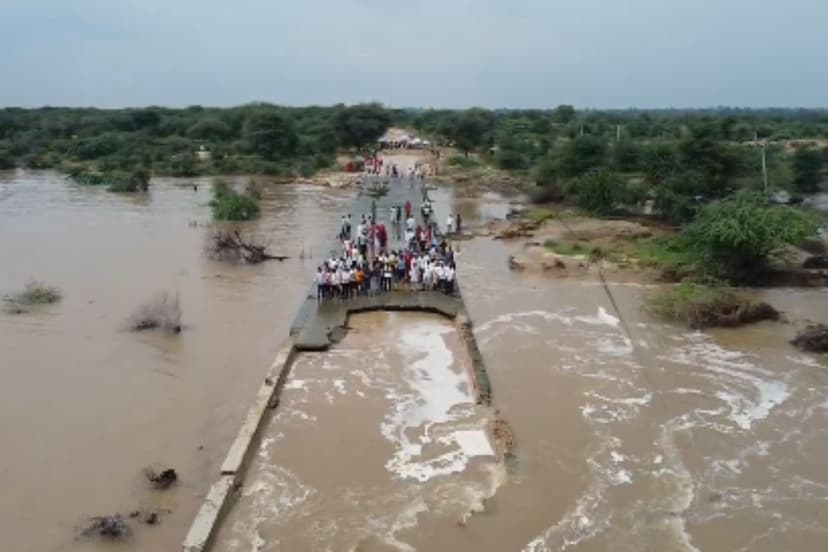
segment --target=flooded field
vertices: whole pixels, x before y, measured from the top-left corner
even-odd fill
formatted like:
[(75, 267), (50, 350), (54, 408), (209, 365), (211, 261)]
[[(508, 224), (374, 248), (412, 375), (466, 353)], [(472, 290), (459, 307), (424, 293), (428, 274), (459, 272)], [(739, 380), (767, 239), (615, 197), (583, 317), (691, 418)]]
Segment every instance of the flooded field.
[[(248, 228), (273, 240), (271, 249), (292, 259), (253, 266), (233, 266), (211, 262), (202, 255), (207, 228), (190, 226), (192, 221), (208, 223), (210, 188), (204, 180), (195, 192), (192, 181), (157, 180), (148, 196), (130, 197), (72, 185), (52, 173), (1, 173), (0, 184), (0, 294), (17, 291), (33, 278), (62, 288), (63, 301), (31, 315), (0, 315), (0, 440), (0, 488), (0, 530), (2, 549), (37, 552), (56, 550), (99, 550), (100, 543), (74, 540), (76, 526), (88, 516), (156, 507), (171, 510), (157, 527), (137, 527), (128, 544), (136, 550), (172, 550), (178, 547), (232, 440), (267, 367), (288, 334), (288, 328), (309, 285), (314, 261), (299, 259), (300, 253), (319, 255), (329, 244), (337, 223), (328, 213), (345, 208), (351, 195), (318, 188), (287, 186), (264, 189), (263, 217)], [(124, 330), (126, 318), (161, 290), (179, 292), (185, 329), (179, 337), (151, 332), (136, 334)], [(153, 463), (176, 468), (181, 483), (164, 493), (148, 489), (140, 470)]]
[[(353, 317), (348, 337), (330, 353), (298, 356), (278, 408), (268, 422), (239, 499), (222, 526), (215, 550), (273, 551), (294, 550), (410, 551), (453, 550), (538, 552), (562, 550), (823, 551), (828, 528), (828, 359), (795, 351), (787, 342), (795, 331), (791, 324), (765, 323), (743, 329), (692, 332), (655, 321), (640, 308), (648, 288), (633, 284), (601, 285), (597, 278), (562, 280), (509, 271), (506, 259), (522, 247), (481, 238), (457, 244), (461, 286), (492, 381), (495, 407), (511, 425), (517, 440), (516, 458), (505, 465), (492, 457), (482, 431), (494, 412), (474, 405), (468, 372), (452, 324), (433, 316), (375, 313)], [(250, 227), (273, 239), (272, 249), (293, 258), (256, 266), (230, 266), (207, 261), (201, 252), (206, 228), (190, 224), (209, 221), (209, 188), (204, 181), (158, 181), (148, 197), (132, 198), (70, 185), (50, 173), (6, 173), (0, 179), (0, 294), (18, 290), (32, 277), (63, 288), (64, 301), (35, 314), (0, 317), (0, 486), (0, 530), (4, 549), (26, 552), (108, 550), (113, 546), (75, 538), (75, 527), (88, 516), (152, 507), (170, 509), (158, 527), (138, 527), (120, 550), (173, 550), (178, 547), (271, 360), (282, 343), (319, 257), (336, 231), (336, 217), (349, 203), (351, 193), (299, 185), (264, 189), (263, 217)], [(161, 289), (180, 293), (185, 329), (181, 336), (124, 331), (124, 319)], [(825, 319), (827, 290), (774, 289), (761, 293), (792, 320)], [(445, 189), (434, 193), (439, 221), (459, 210), (468, 223), (506, 215), (508, 204), (498, 197), (455, 200)], [(150, 463), (177, 468), (182, 482), (165, 493), (148, 489), (140, 470)]]

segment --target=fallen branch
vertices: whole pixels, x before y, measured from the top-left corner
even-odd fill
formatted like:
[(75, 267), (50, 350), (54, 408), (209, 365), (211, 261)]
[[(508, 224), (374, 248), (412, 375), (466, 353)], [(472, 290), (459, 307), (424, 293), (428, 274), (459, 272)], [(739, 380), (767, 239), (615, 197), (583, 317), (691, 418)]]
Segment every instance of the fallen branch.
[(243, 262), (250, 264), (256, 264), (264, 261), (273, 260), (283, 261), (290, 257), (283, 255), (272, 255), (266, 250), (269, 244), (260, 242), (254, 236), (244, 236), (237, 230), (230, 231), (220, 230), (215, 230), (208, 236), (207, 253), (211, 259), (220, 261)]

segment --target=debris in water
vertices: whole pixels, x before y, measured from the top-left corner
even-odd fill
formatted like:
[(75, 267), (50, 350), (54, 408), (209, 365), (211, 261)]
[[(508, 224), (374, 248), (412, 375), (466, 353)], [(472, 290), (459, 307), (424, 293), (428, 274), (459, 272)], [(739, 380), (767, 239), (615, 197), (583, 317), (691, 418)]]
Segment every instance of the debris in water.
[(129, 533), (129, 528), (123, 518), (120, 514), (91, 517), (86, 527), (81, 530), (80, 534), (83, 536), (99, 536), (114, 539), (126, 537)]
[(177, 481), (177, 474), (175, 470), (171, 468), (165, 469), (159, 472), (151, 467), (147, 467), (144, 471), (145, 476), (153, 485), (156, 489), (167, 489), (174, 483)]
[(132, 331), (141, 331), (159, 328), (173, 334), (178, 334), (182, 331), (181, 316), (181, 308), (178, 293), (160, 292), (152, 301), (141, 306), (127, 321), (128, 328)]
[(810, 352), (823, 353), (828, 352), (828, 326), (821, 324), (814, 324), (808, 326), (795, 337), (791, 342), (795, 346), (799, 348)]
[(497, 417), (492, 424), (492, 435), (497, 446), (502, 452), (505, 458), (512, 457), (515, 446), (514, 434), (508, 423), (500, 416), (499, 412), (496, 412)]
[(156, 525), (160, 523), (162, 514), (170, 513), (170, 510), (159, 510), (155, 509), (153, 510), (135, 510), (129, 514), (129, 519), (140, 519), (141, 522), (147, 525)]

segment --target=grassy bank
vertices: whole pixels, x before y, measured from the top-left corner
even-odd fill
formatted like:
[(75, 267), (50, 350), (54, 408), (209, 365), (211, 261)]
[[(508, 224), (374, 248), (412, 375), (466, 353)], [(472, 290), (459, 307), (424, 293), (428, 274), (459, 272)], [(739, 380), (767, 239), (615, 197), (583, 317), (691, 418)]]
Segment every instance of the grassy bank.
[(660, 292), (653, 294), (648, 298), (647, 307), (650, 312), (664, 319), (684, 324), (691, 328), (698, 329), (708, 327), (731, 327), (764, 320), (779, 320), (780, 314), (767, 303), (757, 303), (742, 291), (729, 287), (682, 283)]

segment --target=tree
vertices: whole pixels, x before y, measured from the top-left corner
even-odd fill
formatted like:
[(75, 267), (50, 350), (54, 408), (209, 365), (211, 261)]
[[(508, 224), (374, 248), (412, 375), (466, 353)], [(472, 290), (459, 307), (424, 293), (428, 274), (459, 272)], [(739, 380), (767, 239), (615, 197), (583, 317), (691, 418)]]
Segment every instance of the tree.
[(740, 192), (730, 197), (710, 204), (703, 208), (687, 232), (698, 251), (704, 265), (731, 280), (748, 281), (755, 279), (764, 269), (769, 255), (786, 244), (796, 244), (817, 232), (814, 219), (796, 208), (772, 205), (765, 196), (750, 192)]
[(794, 176), (793, 183), (797, 190), (804, 193), (814, 193), (819, 191), (820, 177), (820, 173), (823, 162), (822, 156), (819, 151), (808, 148), (798, 148), (793, 155), (791, 159), (791, 164)]
[(581, 175), (591, 170), (600, 168), (605, 165), (607, 154), (607, 144), (604, 138), (597, 136), (585, 135), (570, 140), (563, 149), (560, 161), (560, 169), (565, 176), (574, 177)]
[(469, 152), (483, 145), (487, 141), (495, 123), (494, 116), (492, 112), (479, 108), (473, 108), (461, 112), (451, 119), (444, 131), (447, 135), (467, 157)]
[(223, 121), (215, 117), (205, 117), (187, 129), (187, 135), (193, 138), (203, 140), (210, 140), (221, 141), (232, 136), (233, 133), (231, 127)]
[(568, 124), (575, 119), (576, 111), (574, 107), (570, 105), (560, 105), (553, 111), (552, 116), (553, 121), (560, 124)]
[(15, 168), (15, 163), (13, 158), (7, 149), (0, 147), (0, 170), (9, 170)]
[(614, 169), (623, 172), (633, 172), (641, 170), (643, 154), (641, 148), (635, 143), (629, 140), (626, 140), (615, 143), (612, 149), (612, 162)]
[(371, 104), (362, 104), (346, 107), (340, 106), (336, 114), (334, 124), (340, 140), (343, 145), (349, 147), (361, 148), (367, 145), (372, 144), (380, 137), (391, 124), (391, 117), (388, 111), (380, 104), (373, 103)]
[(683, 169), (697, 171), (703, 175), (706, 185), (704, 193), (711, 198), (722, 197), (728, 193), (728, 186), (732, 177), (735, 176), (738, 166), (737, 161), (719, 140), (719, 133), (721, 129), (712, 124), (704, 124), (692, 129), (690, 135), (679, 144), (679, 159)]
[(247, 119), (244, 128), (244, 137), (250, 150), (268, 160), (275, 160), (291, 155), (296, 149), (298, 139), (290, 120), (279, 112), (270, 110), (256, 112)]
[(601, 169), (596, 169), (585, 174), (575, 181), (572, 188), (577, 197), (577, 202), (580, 207), (590, 212), (601, 215), (609, 214), (625, 196), (626, 183), (614, 173)]
[(677, 150), (673, 144), (660, 143), (645, 148), (642, 157), (643, 169), (647, 179), (650, 183), (655, 185), (661, 182), (680, 171), (678, 155)]

